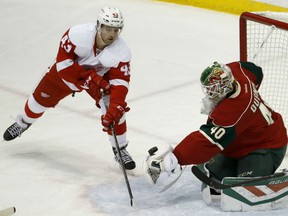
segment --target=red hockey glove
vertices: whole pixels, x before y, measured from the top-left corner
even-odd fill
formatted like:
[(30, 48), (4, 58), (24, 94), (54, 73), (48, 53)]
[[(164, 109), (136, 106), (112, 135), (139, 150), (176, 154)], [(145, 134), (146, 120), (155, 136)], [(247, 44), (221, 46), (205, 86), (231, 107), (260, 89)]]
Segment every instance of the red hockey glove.
[(101, 116), (102, 124), (104, 126), (103, 131), (107, 132), (108, 131), (111, 124), (112, 123), (118, 124), (123, 115), (131, 109), (128, 107), (123, 108), (123, 107), (117, 104), (113, 103), (111, 103), (108, 110), (107, 110), (106, 114)]
[(95, 100), (95, 104), (99, 109), (101, 108), (99, 102), (101, 98), (101, 94), (97, 86), (92, 81), (89, 86), (89, 89), (86, 89), (86, 91), (90, 96), (91, 97)]
[(100, 89), (98, 90), (103, 89), (105, 94), (110, 94), (110, 84), (100, 76), (96, 74), (96, 76), (95, 74), (92, 78), (92, 82)]
[[(83, 89), (89, 89), (93, 90), (98, 88), (98, 91), (102, 88), (104, 90), (105, 94), (109, 94), (110, 92), (110, 84), (100, 76), (97, 74), (95, 70), (91, 70), (87, 71), (88, 75), (78, 81), (78, 83), (76, 83), (76, 86), (82, 90)], [(95, 88), (95, 84), (96, 86), (97, 88)]]

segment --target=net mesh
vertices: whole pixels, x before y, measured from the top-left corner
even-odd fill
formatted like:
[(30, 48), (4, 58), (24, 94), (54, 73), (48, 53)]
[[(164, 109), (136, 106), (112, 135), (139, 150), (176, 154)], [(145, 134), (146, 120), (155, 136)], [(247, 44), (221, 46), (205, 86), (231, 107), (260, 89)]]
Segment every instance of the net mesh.
[[(266, 102), (276, 111), (282, 114), (286, 126), (288, 129), (288, 29), (286, 30), (277, 27), (273, 25), (273, 22), (268, 25), (249, 20), (247, 20), (247, 59), (262, 67), (264, 76), (262, 84), (259, 91)], [(255, 13), (255, 14), (288, 23), (288, 13), (273, 12)]]

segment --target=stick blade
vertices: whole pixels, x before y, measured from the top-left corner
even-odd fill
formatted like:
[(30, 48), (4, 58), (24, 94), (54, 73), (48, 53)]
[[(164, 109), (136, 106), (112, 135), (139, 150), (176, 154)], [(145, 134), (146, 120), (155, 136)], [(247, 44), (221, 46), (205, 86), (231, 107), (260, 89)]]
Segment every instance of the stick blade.
[(0, 216), (8, 216), (12, 215), (16, 212), (16, 208), (14, 207), (10, 207), (5, 209), (4, 209), (0, 211)]

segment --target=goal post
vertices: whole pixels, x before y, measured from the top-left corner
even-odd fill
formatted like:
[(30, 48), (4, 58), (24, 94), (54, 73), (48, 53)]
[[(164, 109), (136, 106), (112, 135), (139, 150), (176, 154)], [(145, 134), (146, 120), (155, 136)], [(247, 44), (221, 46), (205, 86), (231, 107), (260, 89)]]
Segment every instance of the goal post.
[(286, 127), (288, 130), (288, 13), (282, 12), (245, 12), (241, 14), (239, 22), (240, 28), (240, 61), (250, 61), (262, 67), (264, 76), (261, 86), (259, 90), (264, 100), (276, 111), (282, 115)]

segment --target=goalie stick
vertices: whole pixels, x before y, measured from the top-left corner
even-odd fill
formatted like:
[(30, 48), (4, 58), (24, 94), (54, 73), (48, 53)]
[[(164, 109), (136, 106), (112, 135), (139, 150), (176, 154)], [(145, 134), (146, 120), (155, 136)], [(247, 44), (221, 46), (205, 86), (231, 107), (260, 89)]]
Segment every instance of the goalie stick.
[(9, 216), (13, 215), (16, 211), (16, 208), (14, 207), (10, 207), (2, 210), (0, 210), (0, 216)]
[[(111, 122), (110, 127), (111, 131), (114, 139), (115, 140), (115, 144), (117, 151), (119, 155), (121, 167), (124, 177), (127, 188), (129, 194), (130, 200), (130, 205), (133, 206), (133, 197), (132, 192), (128, 178), (126, 170), (124, 166), (124, 164), (121, 153), (119, 145), (114, 128), (113, 122), (112, 124)], [(105, 100), (105, 95), (103, 89), (100, 89), (100, 91), (106, 111), (108, 110), (108, 108), (107, 104)]]
[(271, 179), (284, 176), (287, 174), (285, 171), (281, 172), (278, 172), (271, 175), (258, 177), (255, 177), (248, 180), (244, 180), (244, 181), (232, 184), (224, 184), (217, 180), (209, 177), (205, 174), (196, 166), (192, 166), (192, 168), (191, 169), (193, 174), (202, 182), (206, 184), (215, 189), (221, 189), (219, 190), (226, 189), (240, 186), (244, 186), (249, 183), (255, 183), (260, 181), (265, 180)]

